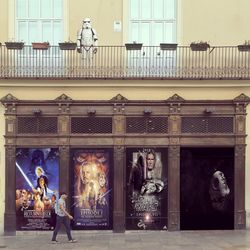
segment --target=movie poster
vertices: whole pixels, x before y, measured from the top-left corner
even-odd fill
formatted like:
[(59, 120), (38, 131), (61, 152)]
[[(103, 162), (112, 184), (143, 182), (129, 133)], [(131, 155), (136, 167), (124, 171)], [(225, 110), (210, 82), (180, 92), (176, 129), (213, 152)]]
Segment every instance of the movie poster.
[(15, 165), (16, 171), (16, 230), (54, 230), (56, 220), (55, 211), (55, 203), (58, 198), (59, 182), (59, 152), (57, 148), (17, 148), (16, 153), (16, 161)]
[(181, 230), (199, 230), (234, 229), (234, 148), (181, 148), (180, 161), (180, 222)]
[(72, 152), (73, 193), (73, 205), (72, 205), (74, 217), (73, 226), (76, 229), (112, 229), (112, 215), (111, 211), (112, 201), (112, 185), (111, 180), (112, 162), (113, 158), (111, 149), (73, 149)]
[(131, 229), (136, 230), (140, 229), (161, 230), (167, 230), (167, 215), (168, 211), (167, 192), (167, 148), (128, 148), (126, 151), (126, 181), (127, 185), (126, 198), (126, 229)]

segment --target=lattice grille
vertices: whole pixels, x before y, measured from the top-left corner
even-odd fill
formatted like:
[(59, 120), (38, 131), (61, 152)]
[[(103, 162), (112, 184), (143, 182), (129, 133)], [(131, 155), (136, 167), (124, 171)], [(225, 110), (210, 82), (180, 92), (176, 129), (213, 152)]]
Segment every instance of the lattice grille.
[(57, 126), (58, 128), (57, 121), (57, 117), (18, 117), (18, 130), (17, 128), (18, 133), (23, 134), (53, 134), (57, 133)]
[(105, 134), (112, 133), (112, 117), (72, 117), (71, 120), (71, 133), (84, 133), (88, 134), (93, 133), (101, 133)]
[(182, 117), (182, 133), (233, 133), (233, 117)]
[(168, 118), (166, 117), (127, 117), (126, 120), (126, 132), (129, 133), (168, 133)]

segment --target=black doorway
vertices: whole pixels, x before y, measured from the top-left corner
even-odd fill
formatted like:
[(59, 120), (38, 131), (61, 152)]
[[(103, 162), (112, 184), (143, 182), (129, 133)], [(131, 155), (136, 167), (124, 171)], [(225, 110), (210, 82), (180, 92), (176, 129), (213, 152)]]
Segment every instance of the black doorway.
[(234, 148), (181, 148), (180, 167), (180, 230), (198, 230), (221, 229), (234, 229)]

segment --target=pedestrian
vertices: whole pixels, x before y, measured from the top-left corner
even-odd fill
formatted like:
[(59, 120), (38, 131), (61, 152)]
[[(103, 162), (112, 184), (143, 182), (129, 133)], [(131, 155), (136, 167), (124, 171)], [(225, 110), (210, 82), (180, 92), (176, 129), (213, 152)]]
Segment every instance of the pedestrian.
[(56, 205), (56, 212), (57, 216), (56, 217), (56, 226), (54, 230), (52, 239), (52, 243), (58, 243), (58, 241), (56, 239), (59, 229), (60, 231), (61, 224), (64, 224), (68, 238), (68, 239), (70, 243), (74, 243), (77, 242), (76, 240), (72, 238), (71, 233), (70, 224), (68, 219), (73, 220), (73, 218), (66, 210), (66, 204), (67, 194), (66, 192), (62, 192), (58, 201)]

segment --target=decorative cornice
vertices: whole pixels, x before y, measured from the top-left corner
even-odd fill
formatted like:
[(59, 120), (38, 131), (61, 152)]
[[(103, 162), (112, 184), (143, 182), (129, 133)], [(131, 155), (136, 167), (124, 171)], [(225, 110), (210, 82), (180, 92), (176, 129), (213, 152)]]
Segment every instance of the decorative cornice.
[(55, 99), (55, 101), (60, 102), (67, 102), (72, 101), (72, 98), (71, 98), (65, 94), (63, 94), (61, 95)]
[(129, 100), (120, 94), (117, 94), (117, 95), (110, 100), (110, 101), (115, 102), (126, 102)]
[(181, 103), (185, 101), (186, 100), (177, 94), (172, 95), (174, 96), (168, 98), (166, 101), (169, 102)]
[(241, 94), (232, 100), (235, 102), (248, 103), (250, 102), (250, 97), (249, 97), (243, 93)]
[(7, 94), (7, 95), (0, 99), (1, 102), (3, 103), (7, 103), (10, 102), (8, 103), (16, 102), (19, 100), (11, 94)]

